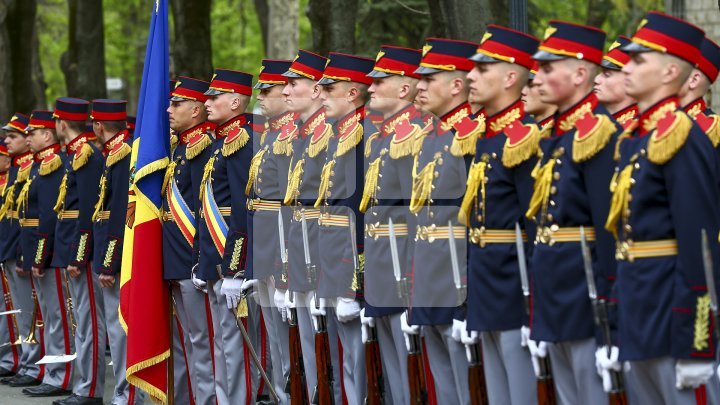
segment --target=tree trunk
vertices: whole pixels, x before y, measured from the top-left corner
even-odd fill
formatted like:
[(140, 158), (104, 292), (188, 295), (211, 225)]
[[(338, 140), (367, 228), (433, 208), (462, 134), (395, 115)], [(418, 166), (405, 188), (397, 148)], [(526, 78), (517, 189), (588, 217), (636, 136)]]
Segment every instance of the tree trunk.
[(10, 40), (12, 73), (13, 77), (11, 88), (12, 90), (13, 110), (29, 113), (32, 109), (46, 106), (38, 104), (34, 90), (33, 75), (33, 38), (35, 31), (35, 19), (37, 8), (37, 0), (18, 0), (13, 2), (7, 20), (7, 26)]
[[(199, 1), (171, 0), (174, 23), (174, 35), (173, 58), (176, 75), (183, 75), (206, 80), (210, 78), (213, 72), (210, 27), (210, 19), (211, 1)], [(226, 46), (234, 46), (229, 42)]]
[[(602, 27), (606, 19), (608, 14), (608, 10), (612, 8), (612, 0), (588, 0), (587, 7), (587, 13), (586, 24), (593, 27)], [(614, 38), (607, 38), (610, 40), (614, 40)]]
[(325, 55), (330, 51), (348, 53), (353, 53), (355, 49), (355, 27), (357, 19), (358, 9), (358, 0), (309, 0), (307, 14), (312, 26), (313, 40), (313, 50), (318, 53)]
[(47, 108), (48, 105), (45, 93), (48, 84), (45, 81), (41, 63), (39, 37), (36, 29), (31, 42), (32, 50), (31, 72), (32, 82), (32, 91), (35, 102), (35, 108), (39, 108), (42, 109)]
[(263, 42), (263, 46), (266, 56), (268, 53), (268, 35), (269, 13), (269, 9), (268, 0), (254, 0), (255, 11), (261, 28), (261, 34)]
[(4, 122), (14, 113), (13, 106), (12, 87), (13, 82), (12, 77), (11, 50), (10, 38), (6, 24), (9, 16), (9, 0), (0, 0), (0, 83), (4, 83), (0, 88), (0, 121)]
[(267, 0), (267, 25), (266, 54), (268, 58), (292, 60), (297, 53), (298, 43), (298, 28), (299, 4), (298, 0)]
[[(461, 2), (453, 0), (428, 0), (434, 31), (432, 35), (434, 36), (479, 42), (482, 38), (488, 21), (493, 21), (493, 9), (489, 0), (466, 0)], [(504, 7), (506, 14), (507, 14), (507, 5), (497, 7)], [(503, 3), (496, 0), (491, 3)], [(504, 20), (508, 21), (507, 15)]]

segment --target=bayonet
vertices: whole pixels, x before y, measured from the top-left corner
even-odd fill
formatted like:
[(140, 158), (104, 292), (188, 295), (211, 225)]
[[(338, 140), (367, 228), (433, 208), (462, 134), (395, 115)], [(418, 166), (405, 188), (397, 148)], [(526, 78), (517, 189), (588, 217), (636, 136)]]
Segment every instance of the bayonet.
[(454, 231), (451, 219), (448, 222), (448, 232), (449, 246), (453, 279), (457, 293), (457, 306), (462, 305), (465, 301), (466, 295), (467, 293), (465, 284), (463, 285), (460, 273), (458, 256), (457, 251), (457, 247), (455, 243)]

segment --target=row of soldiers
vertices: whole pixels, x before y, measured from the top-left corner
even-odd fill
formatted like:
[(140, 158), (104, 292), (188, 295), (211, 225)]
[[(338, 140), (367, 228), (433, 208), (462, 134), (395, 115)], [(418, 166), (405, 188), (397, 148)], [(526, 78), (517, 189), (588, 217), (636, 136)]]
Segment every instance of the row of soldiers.
[[(631, 38), (621, 37), (604, 53), (605, 33), (597, 28), (551, 20), (543, 39), (491, 24), (480, 43), (429, 37), (422, 50), (383, 45), (375, 59), (337, 53), (324, 57), (301, 49), (293, 61), (265, 60), (256, 85), (248, 73), (218, 68), (210, 82), (180, 76), (170, 94), (171, 159), (163, 183), (163, 273), (172, 288), (176, 326), (174, 333), (175, 396), (179, 403), (252, 403), (277, 395), (281, 403), (564, 403), (606, 403), (609, 397), (632, 403), (718, 403), (720, 386), (716, 377), (715, 291), (720, 192), (719, 119), (702, 101), (720, 68), (720, 48), (691, 23), (651, 11)], [(55, 404), (101, 404), (104, 362), (101, 349), (107, 332), (116, 379), (114, 404), (142, 400), (124, 380), (124, 336), (117, 313), (123, 234), (127, 212), (131, 144), (124, 101), (59, 98), (54, 110), (15, 115), (4, 129), (11, 166), (3, 185), (1, 255), (6, 303), (22, 310), (1, 323), (12, 343), (21, 335), (22, 345), (7, 346), (15, 363), (5, 363), (10, 386), (26, 386), (27, 395), (73, 394)], [(59, 362), (36, 366), (43, 355), (74, 355)], [(247, 113), (254, 86), (262, 115)], [(27, 340), (39, 324), (41, 346)], [(89, 113), (94, 132), (84, 131)]]

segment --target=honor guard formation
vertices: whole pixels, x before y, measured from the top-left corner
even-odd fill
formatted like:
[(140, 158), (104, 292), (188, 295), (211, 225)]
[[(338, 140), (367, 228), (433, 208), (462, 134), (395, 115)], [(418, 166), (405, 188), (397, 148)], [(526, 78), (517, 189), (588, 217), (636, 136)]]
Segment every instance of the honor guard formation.
[[(265, 59), (257, 79), (248, 73), (218, 68), (212, 78), (177, 77), (168, 96), (171, 155), (162, 186), (162, 272), (173, 295), (173, 399), (179, 404), (490, 404), (719, 404), (717, 287), (720, 283), (720, 118), (703, 101), (720, 70), (720, 48), (695, 25), (661, 13), (649, 12), (631, 37), (619, 36), (605, 52), (606, 34), (600, 29), (564, 21), (550, 21), (542, 40), (505, 27), (490, 24), (480, 43), (429, 37), (421, 50), (383, 44), (375, 59), (333, 52), (326, 57), (301, 49), (293, 61)], [(59, 98), (53, 111), (17, 112), (5, 125), (0, 148), (0, 256), (4, 301), (0, 321), (0, 382), (33, 397), (60, 397), (52, 404), (142, 404), (148, 397), (126, 381), (126, 337), (118, 311), (125, 225), (135, 213), (128, 203), (134, 123), (123, 100)], [(103, 398), (107, 346), (114, 375), (112, 398)], [(254, 90), (260, 115), (249, 112)]]

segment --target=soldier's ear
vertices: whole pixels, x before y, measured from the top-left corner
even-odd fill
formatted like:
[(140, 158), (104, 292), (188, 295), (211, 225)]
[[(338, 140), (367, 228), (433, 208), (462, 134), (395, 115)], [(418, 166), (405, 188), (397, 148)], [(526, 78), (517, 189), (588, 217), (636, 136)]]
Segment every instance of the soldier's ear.
[(509, 69), (506, 73), (505, 78), (505, 89), (508, 89), (513, 88), (518, 81), (520, 75), (519, 75), (517, 71), (513, 69)]

